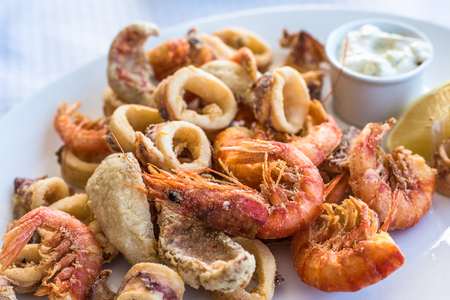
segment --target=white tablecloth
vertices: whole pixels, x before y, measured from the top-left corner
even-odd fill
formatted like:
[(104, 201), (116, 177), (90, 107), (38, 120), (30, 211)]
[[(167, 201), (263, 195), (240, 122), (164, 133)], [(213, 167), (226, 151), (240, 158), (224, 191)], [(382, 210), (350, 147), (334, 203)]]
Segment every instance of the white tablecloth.
[(329, 0), (303, 1), (285, 0), (151, 0), (147, 1), (133, 0), (66, 0), (62, 1), (50, 0), (1, 0), (0, 5), (0, 118), (11, 109), (63, 74), (71, 71), (103, 54), (107, 53), (110, 43), (119, 30), (134, 20), (147, 20), (153, 22), (164, 28), (180, 23), (207, 16), (246, 9), (271, 6), (297, 4), (339, 5), (348, 7), (402, 14), (438, 23), (450, 28), (450, 19), (448, 15), (450, 1), (446, 0)]

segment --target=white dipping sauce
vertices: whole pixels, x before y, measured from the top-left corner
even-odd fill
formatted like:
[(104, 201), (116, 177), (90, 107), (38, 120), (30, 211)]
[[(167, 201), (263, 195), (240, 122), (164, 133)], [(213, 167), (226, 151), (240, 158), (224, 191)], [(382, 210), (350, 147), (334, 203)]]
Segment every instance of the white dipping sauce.
[[(365, 25), (360, 28), (347, 34), (348, 42), (345, 63), (345, 67), (360, 73), (373, 76), (386, 77), (406, 73), (414, 69), (430, 56), (431, 46), (420, 39), (382, 31), (378, 27), (371, 25)], [(343, 58), (345, 45), (345, 38), (338, 47), (337, 59), (341, 62)]]

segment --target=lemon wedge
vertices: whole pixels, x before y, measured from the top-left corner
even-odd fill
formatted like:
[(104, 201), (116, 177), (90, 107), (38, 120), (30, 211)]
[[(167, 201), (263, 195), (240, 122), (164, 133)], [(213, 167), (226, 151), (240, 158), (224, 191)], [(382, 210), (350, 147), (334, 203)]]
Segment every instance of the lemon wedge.
[(442, 140), (450, 136), (450, 80), (420, 97), (409, 104), (400, 118), (389, 134), (386, 141), (386, 149), (390, 152), (398, 146), (402, 145), (406, 148), (422, 156), (427, 160), (430, 160), (432, 155), (439, 145)]

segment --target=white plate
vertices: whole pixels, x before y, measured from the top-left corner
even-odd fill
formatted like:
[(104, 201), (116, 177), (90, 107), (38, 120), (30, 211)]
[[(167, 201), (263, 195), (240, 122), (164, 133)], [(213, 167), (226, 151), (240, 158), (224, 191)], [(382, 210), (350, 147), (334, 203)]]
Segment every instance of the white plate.
[[(72, 102), (78, 100), (84, 102), (80, 111), (94, 117), (100, 117), (102, 104), (101, 93), (107, 87), (106, 72), (106, 55), (55, 82), (6, 115), (1, 122), (0, 131), (2, 167), (0, 174), (0, 194), (1, 198), (0, 227), (4, 232), (11, 219), (13, 188), (13, 180), (17, 177), (35, 178), (46, 174), (50, 176), (60, 176), (59, 166), (56, 160), (55, 152), (62, 144), (52, 126), (54, 116), (61, 100)], [(436, 193), (431, 209), (415, 227), (406, 230), (390, 232), (406, 258), (405, 265), (383, 281), (355, 293), (323, 293), (301, 282), (295, 272), (289, 246), (270, 246), (276, 256), (278, 269), (286, 280), (276, 288), (274, 299), (448, 299), (450, 295), (450, 200)], [(279, 47), (277, 42), (284, 27), (293, 32), (304, 28), (323, 42), (335, 27), (349, 21), (361, 18), (377, 18), (384, 17), (406, 22), (421, 29), (430, 38), (436, 51), (434, 61), (427, 73), (426, 82), (427, 87), (434, 87), (450, 79), (449, 66), (450, 30), (434, 24), (410, 18), (373, 12), (331, 8), (324, 9), (295, 6), (241, 12), (194, 21), (165, 30), (159, 38), (151, 38), (147, 47), (153, 47), (169, 38), (184, 36), (189, 29), (195, 26), (206, 33), (232, 25), (241, 26), (257, 32), (272, 44), (279, 62), (286, 52)], [(131, 266), (122, 258), (104, 267), (111, 268), (114, 272), (109, 282), (112, 289), (117, 289), (125, 273)], [(197, 290), (187, 287), (184, 299), (212, 299), (211, 293), (201, 289)], [(20, 299), (31, 299), (35, 296), (18, 295)]]

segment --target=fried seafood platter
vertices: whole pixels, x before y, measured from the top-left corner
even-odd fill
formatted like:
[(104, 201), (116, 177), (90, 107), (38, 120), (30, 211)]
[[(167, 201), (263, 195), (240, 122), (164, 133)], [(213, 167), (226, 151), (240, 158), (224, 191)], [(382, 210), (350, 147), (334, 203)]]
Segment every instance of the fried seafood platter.
[[(136, 22), (121, 30), (112, 43), (109, 55), (48, 88), (46, 103), (31, 102), (21, 110), (34, 122), (27, 130), (16, 127), (10, 130), (22, 140), (11, 140), (10, 148), (22, 155), (14, 161), (6, 159), (4, 170), (11, 170), (1, 187), (4, 197), (2, 225), (7, 230), (0, 255), (0, 299), (32, 299), (34, 294), (51, 298), (92, 299), (222, 299), (374, 298), (397, 299), (409, 295), (412, 300), (422, 292), (410, 283), (431, 280), (435, 282), (431, 293), (438, 298), (449, 260), (442, 258), (448, 248), (449, 200), (435, 193), (435, 170), (429, 167), (423, 158), (402, 147), (388, 153), (380, 147), (383, 137), (395, 123), (395, 119), (358, 129), (350, 127), (333, 114), (329, 101), (321, 103), (331, 89), (320, 45), (335, 25), (325, 25), (301, 11), (250, 15), (193, 24), (179, 29), (161, 31), (154, 23)], [(47, 107), (43, 115), (30, 114), (39, 104)], [(269, 26), (259, 20), (278, 16), (274, 25)], [(415, 293), (405, 292), (407, 286)]]

